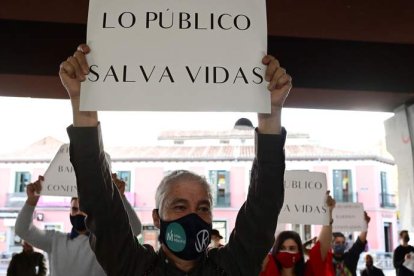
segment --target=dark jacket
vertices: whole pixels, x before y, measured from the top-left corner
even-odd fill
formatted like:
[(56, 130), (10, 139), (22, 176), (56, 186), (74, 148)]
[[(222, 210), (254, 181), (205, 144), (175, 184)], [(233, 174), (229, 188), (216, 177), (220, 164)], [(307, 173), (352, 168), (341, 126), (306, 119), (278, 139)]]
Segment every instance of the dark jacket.
[(341, 258), (342, 259), (337, 259), (334, 255), (334, 272), (335, 270), (335, 259), (338, 263), (338, 261), (343, 261), (343, 263), (347, 270), (354, 276), (358, 275), (357, 274), (356, 269), (357, 271), (357, 266), (360, 255), (365, 249), (366, 243), (368, 242), (362, 242), (359, 237), (357, 239), (350, 249), (346, 252), (344, 254)]
[(36, 252), (28, 253), (22, 252), (13, 256), (8, 268), (7, 272), (7, 276), (45, 276), (47, 272), (47, 269), (45, 264), (45, 260), (43, 254)]
[(393, 264), (396, 270), (396, 275), (399, 276), (414, 276), (414, 272), (413, 272), (406, 268), (403, 264), (405, 260), (405, 255), (411, 252), (414, 252), (414, 247), (410, 245), (406, 246), (399, 245), (394, 251), (393, 258)]
[(253, 163), (248, 197), (238, 213), (235, 227), (230, 236), (229, 243), (224, 247), (206, 252), (194, 270), (189, 273), (182, 272), (169, 263), (161, 249), (156, 253), (150, 245), (141, 246), (133, 235), (129, 225), (128, 219), (119, 194), (111, 179), (110, 169), (105, 157), (101, 135), (100, 127), (83, 127), (77, 128), (70, 126), (68, 130), (70, 141), (70, 157), (76, 173), (80, 206), (83, 211), (88, 214), (87, 225), (91, 232), (91, 244), (99, 262), (109, 276), (176, 275), (195, 275), (199, 276), (216, 275), (242, 275), (251, 276), (259, 274), (262, 262), (274, 242), (274, 236), (278, 216), (284, 201), (284, 174), (285, 168), (284, 145), (286, 133), (283, 129), (283, 135), (264, 135), (256, 133), (256, 157)]
[(374, 266), (370, 267), (372, 268), (365, 268), (365, 269), (361, 271), (361, 276), (384, 276), (384, 274), (382, 270)]

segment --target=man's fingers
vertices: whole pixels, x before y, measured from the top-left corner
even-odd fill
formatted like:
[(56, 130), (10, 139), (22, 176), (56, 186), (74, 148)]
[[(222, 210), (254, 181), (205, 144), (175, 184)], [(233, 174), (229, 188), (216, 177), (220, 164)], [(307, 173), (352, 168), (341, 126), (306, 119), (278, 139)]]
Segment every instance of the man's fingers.
[(67, 59), (67, 60), (73, 67), (75, 71), (76, 77), (79, 80), (84, 80), (86, 79), (82, 69), (78, 61), (78, 59), (73, 56), (72, 56)]
[(60, 75), (62, 75), (74, 79), (72, 78), (76, 78), (76, 74), (75, 69), (72, 64), (67, 61), (65, 61), (60, 64), (60, 72), (59, 70)]
[(83, 74), (85, 74), (85, 75), (89, 73), (89, 66), (86, 59), (85, 55), (81, 50), (80, 52), (79, 50), (75, 52), (73, 56), (76, 58), (81, 68)]
[(275, 87), (277, 89), (279, 89), (286, 86), (291, 86), (292, 80), (291, 76), (287, 74), (283, 74), (277, 81)]
[(86, 44), (80, 44), (77, 48), (77, 50), (83, 52), (81, 53), (88, 54), (90, 51), (90, 49), (88, 45)]
[(271, 90), (272, 90), (278, 87), (279, 86), (284, 86), (279, 84), (280, 79), (286, 75), (286, 70), (283, 68), (280, 67), (275, 70), (271, 78), (271, 80), (268, 86), (268, 89)]
[(263, 63), (268, 66), (267, 67), (265, 75), (265, 80), (269, 82), (271, 81), (275, 73), (278, 69), (280, 66), (279, 61), (272, 56), (267, 56), (263, 59)]

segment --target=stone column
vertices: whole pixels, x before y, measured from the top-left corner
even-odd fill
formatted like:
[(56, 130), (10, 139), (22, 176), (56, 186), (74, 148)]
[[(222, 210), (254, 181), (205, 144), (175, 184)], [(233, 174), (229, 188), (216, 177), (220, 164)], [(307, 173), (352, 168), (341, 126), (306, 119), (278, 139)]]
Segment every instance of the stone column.
[(387, 150), (393, 155), (398, 168), (398, 193), (400, 217), (400, 224), (403, 229), (414, 233), (414, 214), (413, 210), (414, 206), (414, 144), (414, 105), (402, 105), (394, 111), (395, 115), (389, 119), (385, 121), (386, 141)]

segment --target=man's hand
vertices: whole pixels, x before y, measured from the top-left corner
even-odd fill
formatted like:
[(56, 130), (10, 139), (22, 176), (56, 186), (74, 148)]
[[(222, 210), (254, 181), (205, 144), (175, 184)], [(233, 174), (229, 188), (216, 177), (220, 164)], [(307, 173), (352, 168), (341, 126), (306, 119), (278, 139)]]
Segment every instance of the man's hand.
[(123, 196), (124, 196), (126, 184), (125, 181), (122, 180), (118, 178), (116, 173), (113, 173), (112, 175), (112, 179), (115, 184), (117, 187), (122, 197)]
[(63, 85), (67, 91), (69, 96), (72, 100), (75, 99), (79, 99), (80, 95), (80, 82), (81, 82), (86, 80), (86, 76), (89, 72), (89, 66), (86, 60), (85, 55), (90, 52), (90, 48), (85, 44), (78, 45), (77, 51), (65, 61), (60, 64), (59, 76)]
[(65, 61), (61, 63), (60, 67), (59, 74), (61, 81), (67, 92), (71, 100), (73, 116), (73, 126), (78, 127), (96, 127), (98, 124), (98, 116), (96, 111), (79, 111), (80, 101), (80, 83), (86, 80), (86, 76), (89, 72), (89, 66), (86, 59), (86, 55), (90, 52), (90, 48), (85, 44), (80, 44), (74, 54)]
[(326, 204), (329, 210), (330, 214), (330, 218), (332, 218), (332, 214), (334, 207), (335, 209), (336, 203), (335, 198), (334, 200), (330, 194), (330, 191), (327, 191), (326, 194), (327, 198), (326, 199)]
[(364, 219), (367, 224), (368, 225), (371, 219), (368, 215), (366, 211), (364, 211)]
[(34, 182), (29, 184), (26, 186), (26, 190), (27, 198), (26, 203), (31, 206), (36, 206), (38, 202), (40, 196), (39, 195), (42, 188), (41, 183), (41, 181), (44, 181), (44, 177), (43, 176), (39, 176), (37, 181)]
[(285, 69), (281, 67), (278, 60), (271, 55), (267, 55), (262, 59), (262, 63), (267, 66), (265, 77), (265, 80), (269, 82), (268, 87), (269, 92), (270, 90), (271, 96), (271, 103), (272, 109), (279, 109), (283, 107), (284, 102), (288, 95), (292, 86), (292, 78), (287, 74)]
[(265, 80), (269, 82), (268, 89), (271, 94), (271, 114), (258, 114), (259, 132), (263, 134), (279, 134), (281, 130), (281, 110), (286, 99), (292, 87), (292, 78), (287, 74), (285, 69), (280, 66), (279, 61), (272, 56), (268, 55), (262, 59), (262, 63), (267, 66), (265, 77)]

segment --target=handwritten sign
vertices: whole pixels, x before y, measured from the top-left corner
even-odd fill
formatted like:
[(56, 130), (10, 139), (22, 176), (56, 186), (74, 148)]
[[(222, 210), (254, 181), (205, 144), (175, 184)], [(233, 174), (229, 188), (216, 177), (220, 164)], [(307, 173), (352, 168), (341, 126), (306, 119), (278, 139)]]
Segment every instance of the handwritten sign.
[[(42, 182), (42, 186), (41, 195), (56, 196), (77, 197), (77, 190), (76, 177), (74, 169), (70, 161), (69, 144), (63, 144), (59, 149), (49, 166), (44, 175), (44, 181)], [(109, 164), (111, 164), (111, 159), (109, 154), (105, 153), (107, 159)]]
[(286, 171), (284, 183), (285, 187), (285, 198), (278, 222), (283, 223), (303, 224), (324, 225), (329, 224), (329, 211), (326, 205), (326, 201), (327, 183), (325, 173), (294, 170), (291, 171)]
[(266, 4), (264, 0), (231, 0), (227, 1), (215, 0), (186, 0), (174, 1), (154, 0), (150, 1), (134, 0), (90, 0), (89, 7), (87, 42), (93, 51), (87, 56), (90, 67), (90, 73), (81, 88), (81, 110), (126, 110), (161, 111), (241, 111), (270, 112), (270, 96), (266, 88), (267, 83), (264, 79), (266, 67), (260, 62), (267, 50)]
[(333, 232), (361, 232), (367, 230), (367, 224), (364, 218), (364, 209), (362, 203), (336, 203), (336, 206), (333, 211), (333, 217), (334, 221), (333, 226)]

